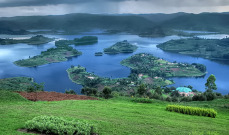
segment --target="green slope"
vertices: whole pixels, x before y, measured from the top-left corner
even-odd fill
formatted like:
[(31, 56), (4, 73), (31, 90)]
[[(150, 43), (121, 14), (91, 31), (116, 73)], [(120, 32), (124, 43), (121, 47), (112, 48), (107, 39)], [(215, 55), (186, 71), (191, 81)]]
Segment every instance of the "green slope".
[(138, 34), (148, 29), (155, 27), (155, 24), (149, 20), (139, 16), (130, 15), (126, 16), (101, 15), (91, 14), (68, 14), (66, 15), (44, 16), (24, 16), (18, 17), (0, 18), (0, 31), (1, 29), (5, 29), (7, 28), (11, 30), (20, 29), (26, 29), (24, 30), (33, 29), (45, 29), (62, 30), (66, 30), (67, 32), (80, 31), (87, 31), (93, 29), (104, 29), (113, 30), (121, 32), (128, 32)]
[[(19, 102), (1, 102), (8, 97), (12, 97), (12, 94), (8, 93), (3, 95), (5, 98), (0, 99), (0, 133), (5, 135), (18, 134), (22, 134), (15, 130), (23, 127), (25, 122), (36, 116), (45, 115), (51, 115), (64, 117), (68, 119), (74, 118), (77, 119), (84, 119), (96, 124), (101, 134), (109, 135), (114, 134), (129, 134), (133, 135), (164, 134), (176, 135), (181, 134), (214, 134), (225, 135), (228, 133), (229, 121), (229, 110), (223, 107), (224, 104), (228, 104), (228, 100), (224, 99), (216, 100), (209, 102), (195, 102), (187, 103), (186, 105), (205, 107), (210, 107), (216, 109), (218, 113), (216, 118), (193, 116), (169, 112), (165, 110), (166, 105), (171, 103), (167, 102), (163, 102), (154, 100), (154, 102), (150, 104), (135, 103), (130, 101), (130, 98), (116, 98), (108, 100), (88, 101), (66, 101), (46, 102), (44, 101), (34, 102), (17, 100)], [(0, 92), (1, 98), (2, 96), (2, 90)]]
[(162, 26), (168, 28), (186, 30), (192, 30), (205, 31), (218, 32), (225, 33), (229, 33), (229, 14), (217, 13), (202, 13), (200, 14), (188, 14), (181, 16), (179, 16), (170, 20), (168, 20), (162, 23)]

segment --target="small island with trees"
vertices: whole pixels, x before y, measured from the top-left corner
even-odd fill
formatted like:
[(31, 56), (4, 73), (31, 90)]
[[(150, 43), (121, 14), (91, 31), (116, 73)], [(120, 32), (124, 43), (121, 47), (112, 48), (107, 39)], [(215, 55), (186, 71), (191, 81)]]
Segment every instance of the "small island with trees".
[(193, 38), (184, 39), (176, 40), (171, 40), (167, 42), (157, 45), (157, 47), (165, 51), (167, 51), (176, 52), (181, 54), (190, 55), (198, 57), (202, 57), (207, 59), (216, 60), (229, 60), (229, 38), (219, 39), (204, 39), (195, 37)]
[(86, 36), (79, 38), (75, 38), (72, 40), (60, 40), (55, 42), (56, 47), (57, 46), (68, 45), (90, 45), (94, 44), (98, 42), (98, 37), (94, 36)]
[(63, 45), (56, 48), (51, 48), (45, 51), (41, 52), (41, 54), (37, 56), (32, 57), (28, 59), (24, 59), (13, 62), (18, 66), (25, 67), (33, 67), (47, 64), (52, 63), (65, 61), (69, 60), (66, 58), (68, 58), (81, 55), (83, 53), (75, 49), (72, 49), (74, 48), (67, 45)]
[(104, 53), (107, 54), (111, 54), (126, 53), (132, 53), (137, 50), (138, 47), (129, 43), (127, 40), (125, 40), (121, 42), (118, 42), (110, 47), (104, 49)]
[(0, 37), (0, 45), (6, 45), (17, 44), (22, 43), (30, 45), (39, 45), (48, 43), (54, 40), (54, 38), (51, 38), (45, 37), (42, 35), (36, 35), (38, 36), (34, 36), (28, 39), (16, 39), (18, 40), (14, 39), (1, 39)]
[(103, 56), (103, 53), (101, 52), (95, 52), (95, 56)]

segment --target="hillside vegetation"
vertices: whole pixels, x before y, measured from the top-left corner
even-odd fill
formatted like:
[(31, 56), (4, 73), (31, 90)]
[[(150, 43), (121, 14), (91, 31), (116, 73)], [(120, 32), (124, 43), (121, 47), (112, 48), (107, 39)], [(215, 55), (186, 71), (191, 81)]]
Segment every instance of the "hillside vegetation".
[(132, 135), (165, 134), (175, 135), (180, 134), (187, 134), (196, 135), (202, 134), (213, 135), (211, 134), (220, 135), (228, 135), (229, 119), (229, 113), (228, 108), (224, 107), (224, 105), (228, 104), (228, 99), (221, 99), (205, 102), (197, 102), (177, 103), (182, 105), (209, 108), (214, 108), (218, 113), (216, 118), (203, 117), (188, 115), (166, 111), (166, 106), (173, 103), (153, 100), (153, 103), (136, 103), (131, 101), (131, 98), (120, 97), (107, 100), (96, 100), (76, 101), (72, 100), (66, 101), (57, 101), (53, 102), (41, 101), (35, 102), (27, 101), (18, 95), (19, 94), (4, 91), (0, 91), (0, 133), (5, 135), (10, 134), (19, 134), (17, 135), (26, 134), (16, 131), (19, 129), (25, 127), (25, 123), (37, 116), (45, 115), (50, 116), (62, 117), (68, 120), (76, 119), (81, 120), (86, 120), (98, 127), (99, 134), (110, 134), (108, 135), (117, 134), (123, 135), (130, 134)]
[(216, 32), (225, 33), (229, 33), (229, 14), (217, 13), (202, 13), (200, 14), (187, 14), (180, 16), (177, 17), (170, 20), (168, 20), (162, 23), (162, 27), (165, 28), (187, 30), (192, 30), (205, 31)]
[(25, 30), (34, 29), (42, 29), (61, 30), (65, 30), (66, 34), (72, 33), (76, 33), (80, 31), (88, 31), (93, 29), (97, 29), (114, 30), (120, 32), (127, 32), (137, 34), (139, 34), (145, 31), (152, 29), (156, 26), (154, 23), (149, 20), (139, 16), (127, 15), (129, 16), (117, 16), (107, 15), (85, 14), (69, 14), (67, 15), (45, 16), (26, 16), (16, 17), (4, 18), (0, 18), (0, 29), (6, 29), (6, 28), (10, 30), (21, 29)]
[(201, 57), (209, 59), (225, 60), (229, 60), (229, 38), (225, 38), (220, 40), (218, 39), (207, 39), (195, 38), (191, 38), (189, 39), (171, 40), (167, 42), (157, 45), (157, 47), (163, 50), (168, 51), (177, 52), (183, 54), (190, 55), (198, 57)]

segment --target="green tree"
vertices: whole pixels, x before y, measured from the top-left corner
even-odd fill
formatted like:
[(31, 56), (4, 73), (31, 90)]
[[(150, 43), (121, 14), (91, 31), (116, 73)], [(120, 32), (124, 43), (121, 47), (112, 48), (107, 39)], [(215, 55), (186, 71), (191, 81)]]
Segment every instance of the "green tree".
[(110, 98), (111, 96), (112, 98), (111, 93), (111, 88), (107, 87), (105, 87), (102, 92), (103, 93), (103, 97), (106, 99)]
[(208, 92), (212, 92), (213, 90), (217, 90), (217, 87), (215, 83), (216, 79), (216, 78), (212, 73), (208, 78), (206, 83), (205, 84), (207, 93)]
[(157, 94), (162, 95), (162, 91), (161, 87), (157, 87), (155, 91)]
[(85, 87), (81, 89), (81, 93), (86, 95), (89, 96), (96, 96), (98, 91), (96, 90), (98, 89), (94, 88)]
[(140, 96), (144, 95), (147, 91), (146, 86), (144, 84), (140, 84), (140, 85), (137, 90), (137, 92)]

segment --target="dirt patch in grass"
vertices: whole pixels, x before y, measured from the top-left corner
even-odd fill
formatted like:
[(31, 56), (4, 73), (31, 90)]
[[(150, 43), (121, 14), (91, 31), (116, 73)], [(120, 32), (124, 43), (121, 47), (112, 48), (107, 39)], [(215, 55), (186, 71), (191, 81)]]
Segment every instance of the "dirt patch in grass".
[(62, 93), (54, 92), (28, 92), (30, 93), (26, 92), (16, 92), (18, 93), (25, 98), (32, 101), (53, 101), (70, 100), (98, 100), (97, 98), (81, 95), (66, 94)]

